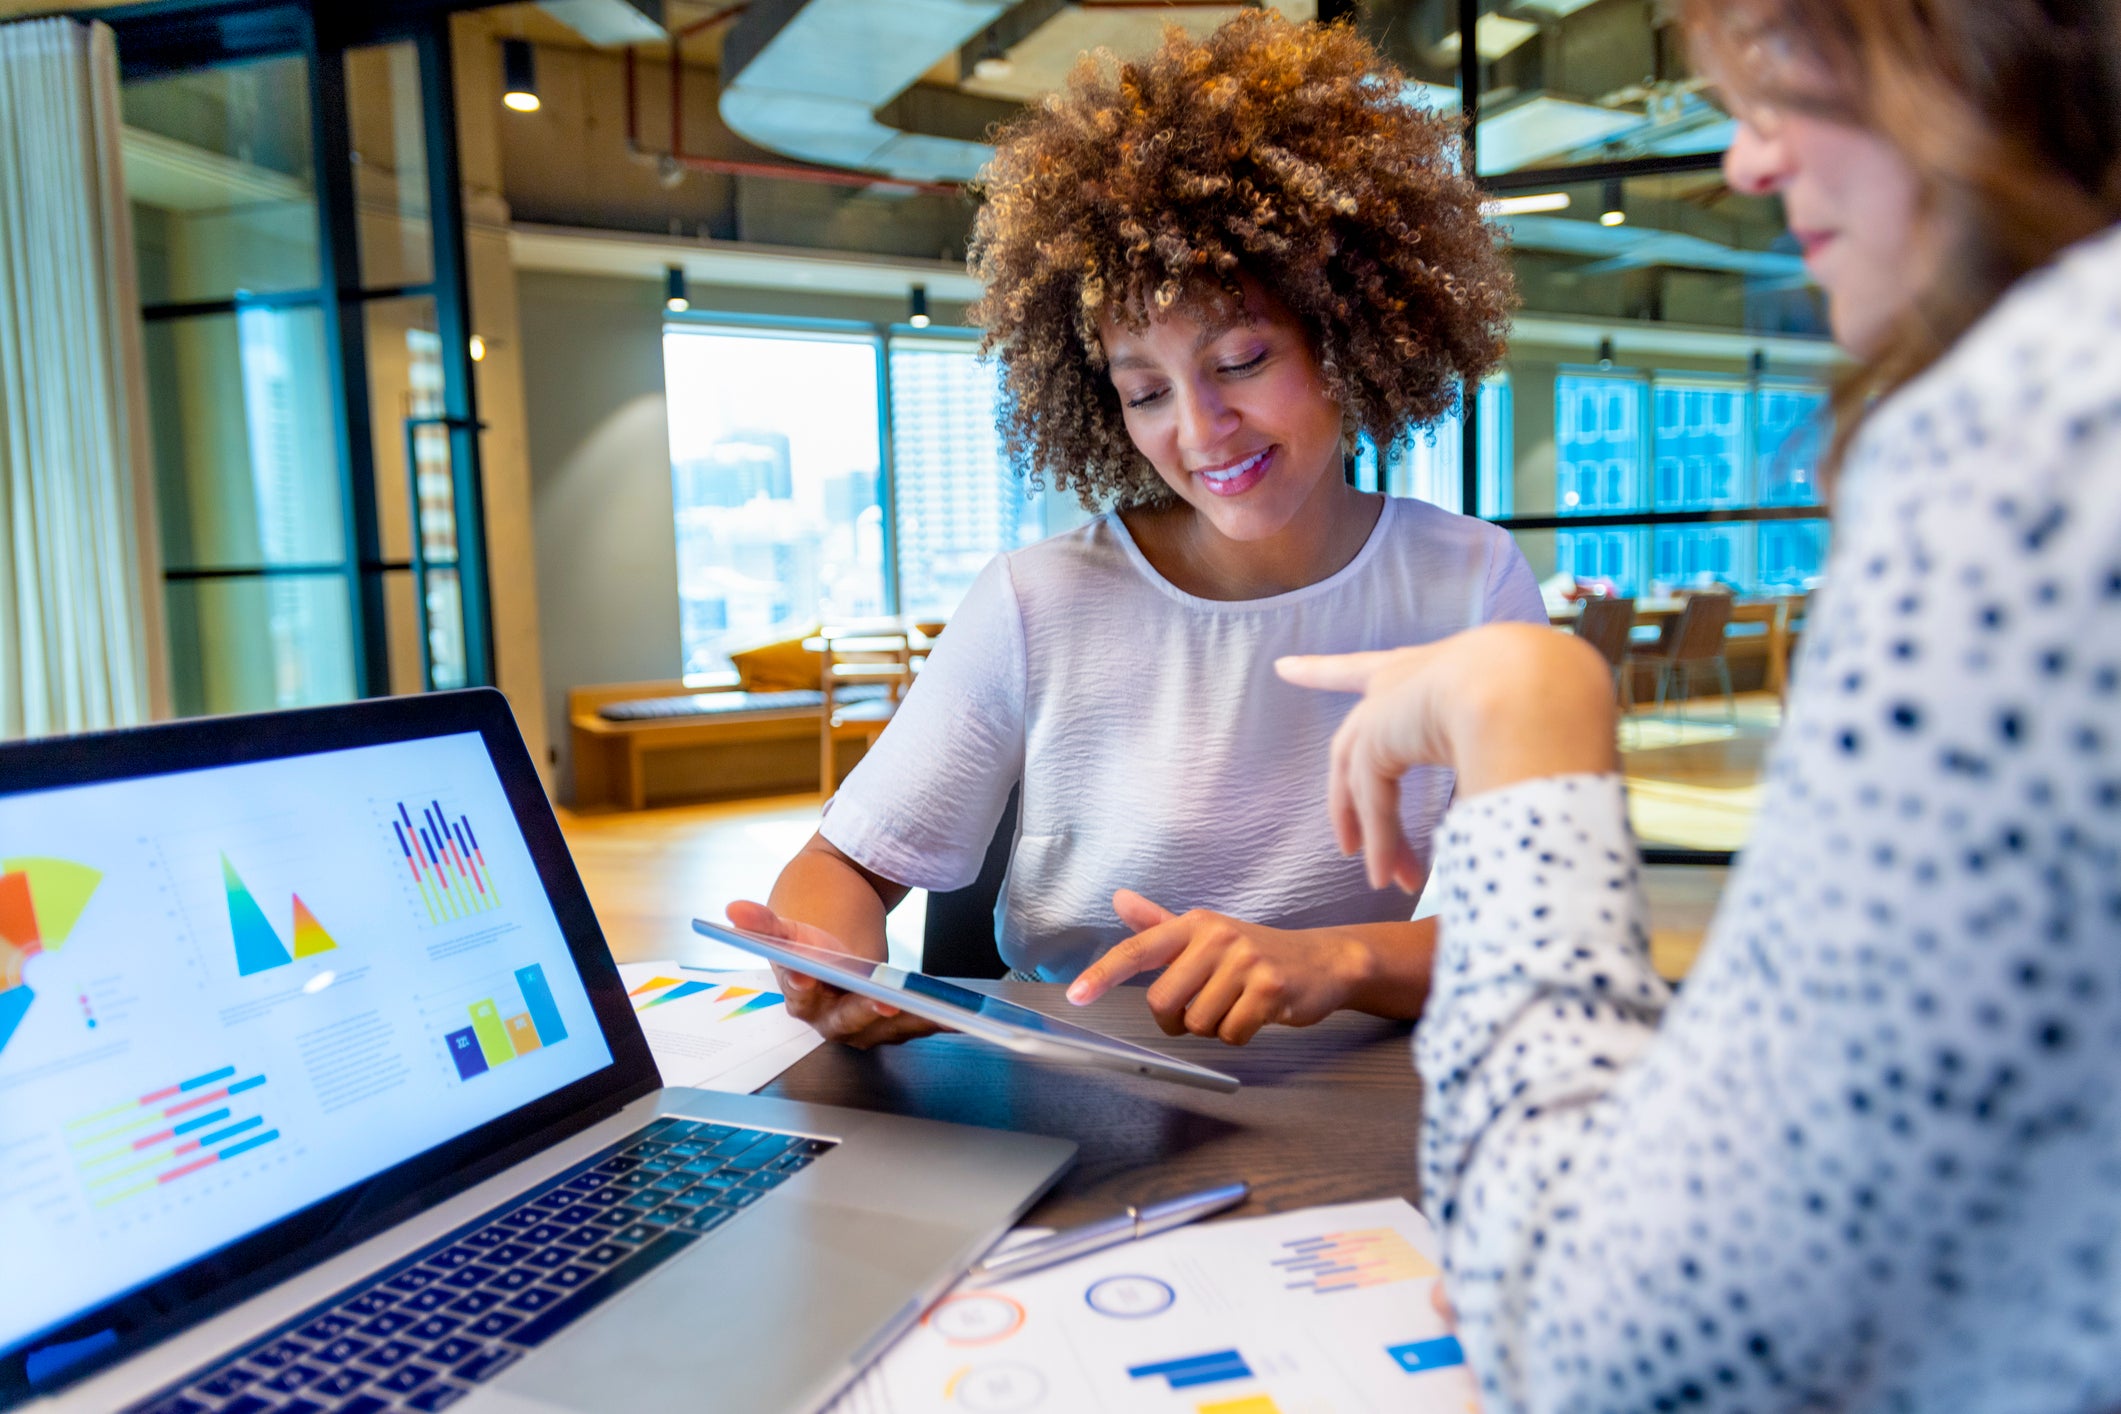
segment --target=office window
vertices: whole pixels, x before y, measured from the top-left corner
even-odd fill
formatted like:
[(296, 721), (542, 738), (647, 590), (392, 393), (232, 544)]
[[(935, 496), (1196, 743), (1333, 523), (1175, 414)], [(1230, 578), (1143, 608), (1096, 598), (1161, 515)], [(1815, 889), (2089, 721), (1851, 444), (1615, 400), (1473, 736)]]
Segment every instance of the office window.
[(978, 360), (969, 341), (893, 338), (890, 347), (892, 465), (901, 611), (920, 618), (948, 618), (983, 567), (997, 554), (1029, 543), (1043, 535), (1041, 500), (1006, 465), (996, 427), (997, 369)]
[[(1355, 483), (1361, 489), (1424, 500), (1454, 512), (1463, 511), (1463, 417), (1454, 411), (1431, 428), (1418, 430), (1392, 449), (1380, 478), (1374, 443), (1366, 436), (1359, 439), (1356, 455)], [(1478, 394), (1480, 516), (1505, 517), (1514, 511), (1512, 487), (1507, 471), (1513, 462), (1513, 392), (1507, 373), (1484, 381)]]
[(1828, 439), (1826, 392), (1812, 385), (1762, 382), (1757, 393), (1755, 433), (1758, 504), (1768, 506), (1819, 504), (1816, 473)]
[(1660, 374), (1654, 380), (1654, 505), (1661, 510), (1697, 510), (1725, 508), (1749, 503), (1749, 488), (1745, 485), (1747, 384), (1742, 381), (1681, 378)]
[(1647, 387), (1639, 377), (1598, 372), (1562, 372), (1555, 377), (1556, 514), (1596, 514), (1640, 507), (1644, 449), (1643, 426)]
[(729, 649), (826, 621), (886, 613), (879, 466), (878, 345), (871, 337), (671, 327), (664, 337), (679, 580), (683, 672), (693, 674), (727, 668)]

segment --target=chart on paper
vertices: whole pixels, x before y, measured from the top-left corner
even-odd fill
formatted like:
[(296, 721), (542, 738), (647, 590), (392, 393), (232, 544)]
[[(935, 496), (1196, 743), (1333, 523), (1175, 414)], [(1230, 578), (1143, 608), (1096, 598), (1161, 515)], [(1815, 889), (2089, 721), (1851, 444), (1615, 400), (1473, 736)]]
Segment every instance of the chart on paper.
[(746, 1093), (762, 1087), (822, 1042), (818, 1032), (788, 1013), (770, 970), (713, 971), (664, 962), (622, 964), (620, 975), (665, 1084)]
[(840, 1399), (831, 1414), (1078, 1414), (1078, 1410), (1131, 1414), (1463, 1414), (1476, 1406), (1459, 1342), (1443, 1328), (1431, 1304), (1437, 1239), (1424, 1218), (1404, 1201), (1391, 1200), (1197, 1225), (1118, 1247), (989, 1288), (959, 1288), (937, 1304)]

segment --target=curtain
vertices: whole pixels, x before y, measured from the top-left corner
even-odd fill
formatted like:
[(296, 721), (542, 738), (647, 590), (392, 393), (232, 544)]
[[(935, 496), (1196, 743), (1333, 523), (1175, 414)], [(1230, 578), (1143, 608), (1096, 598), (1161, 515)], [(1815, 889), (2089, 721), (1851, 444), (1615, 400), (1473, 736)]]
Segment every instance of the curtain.
[(122, 168), (115, 41), (109, 28), (61, 18), (0, 25), (0, 738), (80, 731), (132, 724), (167, 714), (168, 696), (137, 280)]

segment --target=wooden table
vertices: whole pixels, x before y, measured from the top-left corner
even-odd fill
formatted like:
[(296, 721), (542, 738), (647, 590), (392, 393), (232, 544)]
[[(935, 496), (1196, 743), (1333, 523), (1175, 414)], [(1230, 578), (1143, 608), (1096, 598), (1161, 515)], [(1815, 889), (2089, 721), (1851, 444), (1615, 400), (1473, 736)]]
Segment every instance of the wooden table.
[(1070, 1006), (1057, 983), (962, 982), (1057, 1016), (1076, 1016), (1095, 1029), (1233, 1074), (1244, 1082), (1241, 1091), (1227, 1095), (1111, 1072), (1023, 1060), (966, 1036), (944, 1034), (864, 1053), (835, 1045), (819, 1047), (761, 1094), (1067, 1138), (1081, 1146), (1076, 1163), (1027, 1217), (1029, 1223), (1063, 1227), (1240, 1178), (1252, 1183), (1252, 1197), (1231, 1215), (1249, 1216), (1312, 1205), (1396, 1196), (1417, 1199), (1416, 1151), (1421, 1095), (1409, 1048), (1411, 1025), (1344, 1012), (1310, 1028), (1269, 1027), (1245, 1048), (1193, 1037), (1166, 1038), (1150, 1016), (1139, 988), (1121, 987), (1081, 1010)]

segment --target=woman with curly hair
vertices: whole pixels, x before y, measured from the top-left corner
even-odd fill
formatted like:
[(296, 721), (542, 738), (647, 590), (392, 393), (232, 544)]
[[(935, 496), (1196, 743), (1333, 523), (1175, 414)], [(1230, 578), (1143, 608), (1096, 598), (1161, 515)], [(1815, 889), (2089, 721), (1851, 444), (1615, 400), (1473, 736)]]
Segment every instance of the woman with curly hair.
[[(1473, 184), (1454, 170), (1454, 125), (1407, 103), (1402, 79), (1351, 29), (1299, 26), (1253, 11), (1198, 41), (1171, 30), (1154, 56), (1107, 73), (1087, 57), (1066, 87), (1000, 135), (970, 258), (987, 289), (972, 313), (1004, 373), (1003, 433), (1015, 464), (1105, 511), (1082, 528), (996, 559), (975, 583), (889, 728), (831, 801), (822, 828), (780, 875), (768, 909), (736, 904), (731, 919), (882, 958), (885, 912), (912, 887), (961, 888), (976, 874), (1011, 788), (1021, 782), (1021, 816), (1000, 913), (1002, 957), (1021, 975), (1070, 982), (1081, 1001), (1142, 970), (1165, 969), (1146, 996), (1162, 1027), (1244, 1043), (1265, 1023), (1309, 1024), (1342, 1007), (1411, 1018), (1425, 997), (1434, 927), (1335, 848), (1315, 766), (1345, 709), (1274, 678), (1279, 653), (1423, 644), (1492, 620), (1546, 621), (1531, 572), (1505, 532), (1427, 505), (1354, 491), (1341, 471), (1357, 431), (1388, 447), (1452, 409), (1460, 380), (1477, 380), (1499, 362), (1513, 289)], [(915, 1034), (927, 1024), (798, 977), (786, 977), (790, 1008), (830, 1036), (862, 1046)], [(1453, 791), (1449, 772), (1408, 782), (1403, 822), (1424, 840)]]

